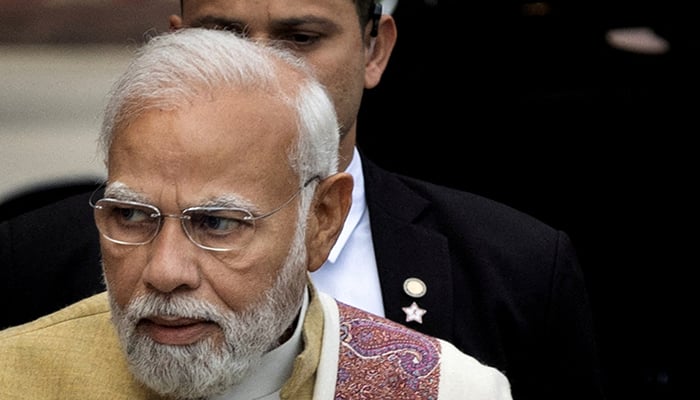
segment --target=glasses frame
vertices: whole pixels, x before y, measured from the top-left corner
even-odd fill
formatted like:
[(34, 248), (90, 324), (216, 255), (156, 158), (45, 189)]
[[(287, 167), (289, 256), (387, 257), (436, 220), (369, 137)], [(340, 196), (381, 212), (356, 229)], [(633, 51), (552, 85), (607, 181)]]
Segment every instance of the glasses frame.
[(90, 197), (89, 204), (96, 211), (103, 208), (100, 204), (102, 202), (115, 204), (115, 203), (138, 207), (142, 207), (154, 211), (148, 215), (151, 218), (157, 220), (157, 225), (153, 232), (148, 239), (141, 242), (128, 242), (110, 237), (105, 234), (97, 223), (97, 217), (95, 221), (98, 229), (103, 237), (111, 242), (122, 245), (133, 246), (139, 246), (147, 244), (153, 241), (157, 236), (162, 228), (163, 224), (165, 218), (179, 219), (183, 230), (188, 239), (195, 245), (201, 249), (220, 252), (239, 250), (247, 246), (248, 242), (238, 248), (224, 248), (208, 246), (197, 241), (190, 232), (187, 227), (186, 220), (191, 220), (191, 216), (187, 213), (202, 211), (214, 212), (221, 211), (235, 211), (247, 214), (242, 220), (253, 223), (253, 229), (256, 229), (255, 222), (262, 219), (272, 216), (290, 204), (308, 185), (317, 180), (321, 180), (321, 176), (317, 175), (308, 180), (302, 185), (284, 202), (270, 211), (259, 215), (255, 215), (249, 210), (236, 207), (215, 207), (197, 206), (185, 208), (178, 214), (170, 214), (162, 213), (160, 209), (153, 205), (141, 202), (104, 197), (94, 201), (95, 195), (108, 183), (106, 182), (96, 189)]

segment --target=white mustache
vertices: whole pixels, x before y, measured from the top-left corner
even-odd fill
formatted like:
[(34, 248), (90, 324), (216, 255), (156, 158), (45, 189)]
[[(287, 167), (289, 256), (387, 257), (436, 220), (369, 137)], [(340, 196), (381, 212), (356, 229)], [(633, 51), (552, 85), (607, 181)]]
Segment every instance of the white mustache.
[(136, 298), (128, 305), (124, 311), (124, 317), (134, 325), (143, 319), (154, 318), (180, 318), (213, 321), (221, 326), (227, 320), (226, 313), (207, 301), (184, 295), (166, 295), (154, 293), (149, 293)]

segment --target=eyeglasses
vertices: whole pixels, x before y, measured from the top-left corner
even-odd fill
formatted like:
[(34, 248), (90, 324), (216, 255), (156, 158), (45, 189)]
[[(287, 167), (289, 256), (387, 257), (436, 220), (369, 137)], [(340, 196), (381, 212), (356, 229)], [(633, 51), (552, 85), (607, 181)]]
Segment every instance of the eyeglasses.
[(89, 203), (94, 209), (95, 222), (102, 236), (112, 242), (122, 245), (138, 246), (150, 243), (158, 234), (165, 218), (179, 219), (186, 235), (190, 241), (200, 248), (213, 251), (229, 251), (240, 250), (249, 244), (253, 237), (256, 229), (256, 221), (272, 216), (289, 204), (312, 182), (321, 178), (316, 176), (307, 181), (288, 199), (270, 212), (255, 216), (248, 210), (238, 208), (216, 207), (192, 207), (182, 210), (180, 214), (163, 214), (156, 206), (133, 201), (125, 201), (112, 198), (103, 198), (96, 201), (91, 197)]

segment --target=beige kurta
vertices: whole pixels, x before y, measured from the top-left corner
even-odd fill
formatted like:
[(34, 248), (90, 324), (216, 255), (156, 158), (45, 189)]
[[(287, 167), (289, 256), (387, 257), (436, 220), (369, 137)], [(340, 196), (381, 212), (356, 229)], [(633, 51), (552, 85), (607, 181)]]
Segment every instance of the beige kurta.
[[(503, 400), (511, 399), (508, 381), (499, 371), (481, 364), (473, 358), (460, 352), (451, 344), (422, 334), (390, 321), (337, 302), (325, 294), (316, 293), (313, 289), (303, 328), (304, 350), (296, 359), (293, 373), (280, 392), (283, 399), (351, 399), (360, 397), (402, 399), (446, 399)], [(110, 318), (109, 304), (106, 293), (101, 293), (47, 316), (27, 324), (0, 331), (0, 391), (3, 400), (23, 399), (94, 399), (117, 400), (162, 399), (136, 381), (130, 373)]]

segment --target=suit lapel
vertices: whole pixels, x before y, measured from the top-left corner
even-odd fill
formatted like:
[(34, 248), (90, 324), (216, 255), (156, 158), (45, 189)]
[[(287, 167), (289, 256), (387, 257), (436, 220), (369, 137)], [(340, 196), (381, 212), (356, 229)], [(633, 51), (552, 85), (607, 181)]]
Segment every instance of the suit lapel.
[[(422, 332), (448, 340), (452, 339), (453, 323), (453, 291), (447, 239), (431, 227), (432, 221), (429, 202), (412, 190), (392, 174), (379, 168), (370, 161), (362, 158), (367, 204), (370, 215), (371, 227), (386, 317)], [(424, 282), (427, 292), (421, 297), (415, 298), (406, 293), (403, 283), (410, 278), (417, 278)], [(407, 322), (403, 308), (411, 305), (415, 301), (420, 308), (427, 311), (422, 319), (422, 324), (415, 321)], [(401, 204), (396, 204), (396, 199), (401, 199)]]

